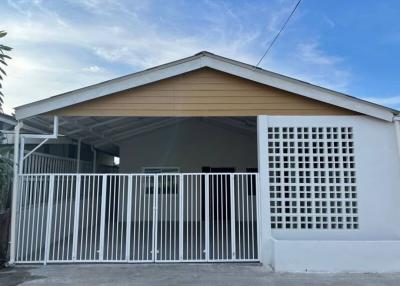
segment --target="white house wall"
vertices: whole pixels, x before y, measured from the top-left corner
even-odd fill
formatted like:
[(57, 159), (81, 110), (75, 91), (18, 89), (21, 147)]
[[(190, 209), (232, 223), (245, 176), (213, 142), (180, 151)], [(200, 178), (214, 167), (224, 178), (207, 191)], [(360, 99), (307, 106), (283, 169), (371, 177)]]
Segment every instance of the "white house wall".
[(257, 168), (257, 150), (256, 133), (244, 133), (240, 131), (230, 130), (207, 122), (200, 119), (189, 119), (175, 125), (163, 128), (153, 131), (123, 142), (120, 146), (120, 173), (142, 172), (142, 167), (179, 167), (181, 172), (201, 172), (201, 167), (235, 167), (237, 171), (246, 171), (246, 168)]
[(274, 230), (273, 234), (276, 239), (293, 240), (375, 240), (393, 240), (400, 239), (400, 214), (399, 210), (400, 200), (400, 167), (395, 134), (394, 124), (364, 116), (337, 117), (269, 117), (269, 125), (290, 126), (354, 126), (354, 135), (358, 206), (359, 230)]
[[(353, 131), (355, 150), (354, 149), (358, 210), (358, 229), (344, 229), (340, 230), (330, 229), (272, 229), (273, 247), (266, 250), (272, 255), (270, 262), (276, 271), (320, 271), (327, 272), (350, 271), (362, 272), (367, 271), (377, 272), (392, 271), (400, 271), (400, 217), (399, 207), (400, 203), (400, 162), (397, 147), (394, 124), (374, 119), (364, 116), (328, 116), (294, 117), (268, 116), (264, 121), (270, 127), (352, 127)], [(266, 248), (268, 242), (263, 241), (262, 247)], [(263, 148), (267, 148), (267, 142), (264, 142)], [(260, 173), (260, 177), (267, 174)], [(262, 163), (268, 164), (267, 160)]]

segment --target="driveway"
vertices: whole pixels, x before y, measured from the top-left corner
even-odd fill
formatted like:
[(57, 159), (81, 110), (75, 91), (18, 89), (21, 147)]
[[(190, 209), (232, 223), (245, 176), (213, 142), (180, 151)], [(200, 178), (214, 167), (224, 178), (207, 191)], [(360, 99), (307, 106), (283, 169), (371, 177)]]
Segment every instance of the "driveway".
[(178, 264), (119, 265), (115, 264), (109, 265), (105, 264), (99, 265), (76, 265), (21, 266), (0, 270), (0, 285), (4, 286), (13, 285), (137, 285), (172, 285), (176, 286), (183, 285), (225, 285), (234, 286), (238, 285), (255, 286), (261, 285), (298, 286), (352, 285), (357, 286), (400, 285), (400, 274), (313, 274), (309, 273), (297, 274), (285, 274), (273, 273), (259, 265), (237, 264)]

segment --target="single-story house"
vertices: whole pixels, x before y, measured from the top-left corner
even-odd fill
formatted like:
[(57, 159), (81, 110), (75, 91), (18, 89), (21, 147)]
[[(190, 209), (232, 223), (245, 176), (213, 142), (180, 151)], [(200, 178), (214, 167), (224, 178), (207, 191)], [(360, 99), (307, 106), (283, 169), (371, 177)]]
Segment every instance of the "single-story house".
[[(398, 111), (207, 52), (201, 52), (193, 56), (18, 107), (15, 114), (18, 121), (14, 135), (14, 176), (11, 238), (10, 243), (11, 263), (74, 263), (259, 262), (278, 271), (400, 271), (400, 135)], [(120, 162), (117, 172), (105, 173), (93, 168), (93, 173), (53, 171), (47, 172), (30, 171), (23, 166), (36, 149), (23, 156), (27, 138), (41, 140), (39, 146), (48, 140), (71, 139), (115, 157)], [(21, 133), (24, 124), (46, 132)]]

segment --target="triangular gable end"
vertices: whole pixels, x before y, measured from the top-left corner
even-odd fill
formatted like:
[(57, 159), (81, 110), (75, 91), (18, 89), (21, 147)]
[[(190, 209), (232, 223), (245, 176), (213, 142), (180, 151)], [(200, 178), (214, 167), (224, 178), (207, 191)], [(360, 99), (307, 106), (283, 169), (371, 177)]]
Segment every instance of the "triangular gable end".
[(76, 90), (25, 105), (16, 108), (16, 117), (18, 120), (41, 114), (52, 113), (56, 110), (58, 110), (112, 94), (121, 92), (181, 75), (207, 67), (219, 71), (284, 91), (299, 95), (311, 99), (358, 113), (389, 121), (393, 120), (394, 114), (398, 114), (398, 111), (317, 86), (242, 63), (206, 52), (202, 52), (193, 56), (136, 73)]

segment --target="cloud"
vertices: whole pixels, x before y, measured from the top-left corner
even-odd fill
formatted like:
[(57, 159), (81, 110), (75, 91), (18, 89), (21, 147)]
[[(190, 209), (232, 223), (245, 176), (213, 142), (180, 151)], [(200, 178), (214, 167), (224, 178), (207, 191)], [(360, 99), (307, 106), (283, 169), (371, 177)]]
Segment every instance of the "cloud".
[(100, 67), (96, 65), (91, 65), (93, 66), (86, 67), (82, 69), (83, 71), (88, 72), (95, 73), (100, 71), (101, 69)]
[(342, 59), (338, 57), (328, 55), (321, 50), (318, 43), (316, 41), (312, 41), (312, 42), (305, 43), (301, 43), (297, 45), (297, 52), (300, 60), (310, 63), (319, 65), (332, 66), (337, 64), (342, 61)]

